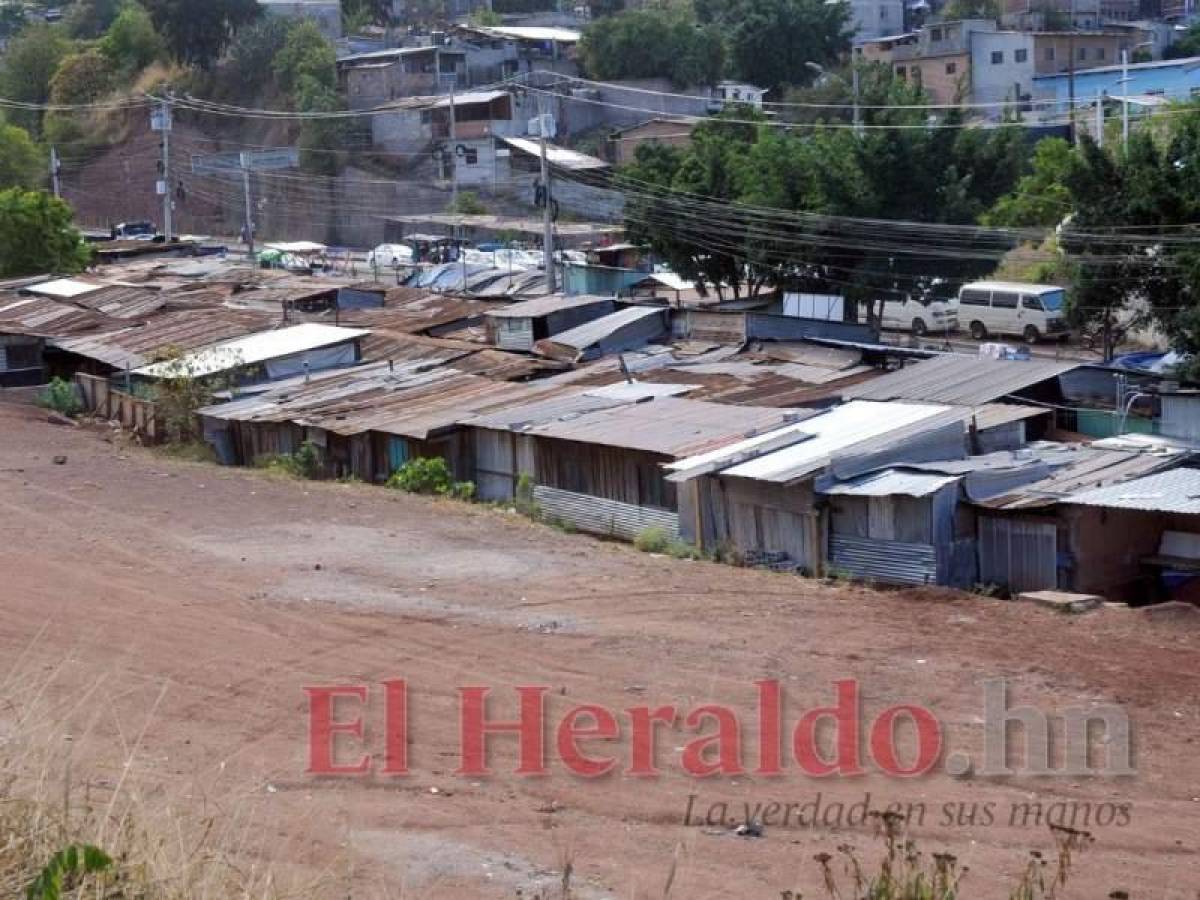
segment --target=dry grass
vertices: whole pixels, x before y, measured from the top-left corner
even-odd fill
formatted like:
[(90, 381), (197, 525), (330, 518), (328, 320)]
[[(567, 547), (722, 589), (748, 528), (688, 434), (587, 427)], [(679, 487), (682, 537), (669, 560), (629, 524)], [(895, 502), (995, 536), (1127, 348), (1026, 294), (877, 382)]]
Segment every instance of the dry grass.
[(145, 701), (136, 717), (128, 714), (131, 689), (112, 678), (74, 671), (71, 653), (62, 653), (63, 661), (53, 669), (33, 671), (30, 661), (18, 659), (8, 673), (0, 673), (0, 855), (0, 897), (21, 897), (56, 854), (69, 847), (98, 846), (113, 862), (103, 873), (68, 877), (61, 896), (94, 900), (178, 900), (207, 897), (271, 898), (308, 897), (346, 891), (329, 890), (340, 880), (332, 871), (315, 875), (277, 872), (255, 839), (266, 831), (260, 791), (215, 777), (205, 786), (196, 779), (165, 780), (154, 777), (143, 749), (145, 735), (170, 690), (167, 683), (143, 692)]

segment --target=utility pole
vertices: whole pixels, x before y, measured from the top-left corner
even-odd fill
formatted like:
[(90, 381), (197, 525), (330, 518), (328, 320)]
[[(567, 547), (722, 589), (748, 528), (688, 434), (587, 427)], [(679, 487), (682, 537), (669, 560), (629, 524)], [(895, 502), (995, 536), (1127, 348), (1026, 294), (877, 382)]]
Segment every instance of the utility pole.
[(1127, 49), (1121, 49), (1122, 79), (1122, 149), (1127, 151), (1129, 136), (1129, 81), (1128, 70), (1129, 54)]
[(852, 83), (853, 105), (853, 118), (854, 130), (857, 135), (861, 135), (863, 130), (863, 125), (861, 117), (860, 100), (860, 73), (858, 65), (852, 62)]
[(552, 294), (557, 292), (557, 282), (554, 258), (554, 247), (551, 182), (547, 145), (548, 118), (545, 112), (544, 97), (539, 95), (540, 164), (544, 203), (543, 210), (543, 244), (544, 262), (548, 292)]
[(164, 236), (167, 243), (171, 243), (173, 236), (173, 200), (170, 185), (171, 180), (170, 171), (170, 136), (172, 124), (172, 115), (169, 93), (160, 103), (160, 113), (162, 120), (161, 142), (162, 154), (162, 168), (161, 179), (159, 187), (162, 194), (163, 206), (163, 222)]
[(1071, 0), (1070, 9), (1070, 17), (1068, 39), (1068, 80), (1069, 102), (1069, 140), (1072, 147), (1077, 143), (1075, 107), (1075, 0)]
[(1102, 148), (1104, 139), (1103, 92), (1098, 92), (1096, 98), (1096, 136), (1097, 146)]
[(451, 150), (449, 156), (452, 172), (452, 202), (456, 213), (459, 190), (459, 181), (457, 149), (455, 94), (455, 88), (452, 86), (449, 97), (449, 141)]
[(61, 164), (55, 147), (51, 145), (50, 152), (50, 173), (53, 193), (56, 198), (61, 198), (60, 174)]
[(252, 204), (250, 170), (250, 152), (243, 151), (240, 155), (243, 182), (244, 202), (244, 235), (248, 248), (248, 255), (253, 263), (254, 255), (254, 224), (252, 216)]

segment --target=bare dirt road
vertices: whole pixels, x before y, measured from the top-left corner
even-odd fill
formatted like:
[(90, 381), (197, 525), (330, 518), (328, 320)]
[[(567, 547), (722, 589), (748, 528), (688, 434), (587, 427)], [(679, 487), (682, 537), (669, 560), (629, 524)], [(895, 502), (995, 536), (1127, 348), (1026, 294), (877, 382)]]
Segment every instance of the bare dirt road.
[[(43, 709), (37, 728), (70, 749), (72, 781), (95, 796), (134, 785), (147, 799), (207, 820), (249, 861), (318, 880), (313, 894), (362, 897), (528, 897), (570, 862), (580, 897), (660, 898), (673, 869), (672, 897), (778, 898), (786, 888), (823, 897), (815, 854), (848, 842), (875, 853), (870, 828), (847, 823), (835, 804), (911, 805), (911, 832), (926, 851), (949, 849), (968, 867), (965, 896), (1002, 897), (1033, 849), (1051, 848), (1046, 828), (1010, 820), (1012, 804), (1070, 802), (1093, 812), (1128, 804), (1128, 815), (1086, 823), (1096, 842), (1079, 858), (1066, 895), (1194, 898), (1200, 885), (1199, 616), (1112, 609), (1072, 618), (1020, 604), (928, 591), (883, 592), (665, 558), (528, 523), (503, 511), (411, 497), (367, 486), (305, 483), (174, 459), (105, 439), (105, 432), (48, 424), (41, 411), (0, 402), (0, 724), (9, 732), (20, 710)], [(699, 780), (681, 771), (679, 750), (696, 735), (668, 729), (659, 742), (660, 777), (627, 776), (629, 741), (605, 745), (622, 760), (616, 772), (589, 780), (566, 771), (551, 734), (547, 776), (516, 776), (514, 738), (493, 740), (493, 776), (459, 778), (458, 686), (492, 685), (495, 718), (516, 716), (516, 685), (545, 685), (550, 722), (578, 703), (610, 706), (727, 704), (755, 721), (757, 679), (778, 679), (785, 687), (787, 721), (832, 701), (839, 678), (860, 682), (865, 723), (893, 703), (922, 704), (939, 716), (947, 749), (977, 753), (982, 739), (983, 679), (1006, 678), (1014, 701), (1052, 712), (1097, 702), (1122, 703), (1133, 719), (1137, 774), (1125, 777), (950, 777), (942, 765), (924, 777), (810, 777), (787, 765), (782, 776), (721, 775)], [(409, 681), (410, 776), (320, 779), (308, 775), (307, 685), (372, 684), (365, 712), (368, 750), (382, 755), (383, 680)], [(741, 838), (694, 820), (723, 802), (731, 820), (774, 802), (805, 808), (805, 821), (768, 824), (761, 839)], [(341, 742), (338, 758), (355, 759), (362, 745)], [(756, 740), (745, 738), (746, 769), (757, 762)]]

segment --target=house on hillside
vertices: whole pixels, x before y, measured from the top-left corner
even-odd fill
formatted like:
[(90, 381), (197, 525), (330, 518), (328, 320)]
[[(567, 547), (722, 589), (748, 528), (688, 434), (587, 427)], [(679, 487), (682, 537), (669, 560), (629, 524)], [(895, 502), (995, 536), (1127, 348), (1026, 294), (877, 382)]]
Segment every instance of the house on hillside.
[(411, 97), (434, 96), (467, 86), (465, 53), (449, 47), (432, 45), (428, 46), (391, 48), (342, 56), (337, 61), (339, 83), (351, 109), (373, 109), (393, 101)]
[(667, 118), (654, 118), (637, 125), (617, 129), (611, 132), (608, 138), (607, 160), (616, 166), (628, 165), (635, 160), (639, 148), (646, 145), (666, 146), (684, 150), (691, 145), (693, 131), (697, 123), (689, 120), (675, 120)]

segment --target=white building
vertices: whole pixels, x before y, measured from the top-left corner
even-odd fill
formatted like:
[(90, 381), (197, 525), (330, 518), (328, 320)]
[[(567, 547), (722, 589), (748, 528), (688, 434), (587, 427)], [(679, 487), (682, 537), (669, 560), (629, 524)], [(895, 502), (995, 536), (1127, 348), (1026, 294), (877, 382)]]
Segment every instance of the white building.
[[(900, 33), (905, 29), (905, 11), (904, 0), (848, 0), (851, 10), (851, 25), (854, 30), (853, 42), (858, 43)], [(847, 0), (827, 0), (827, 2), (847, 2)]]

